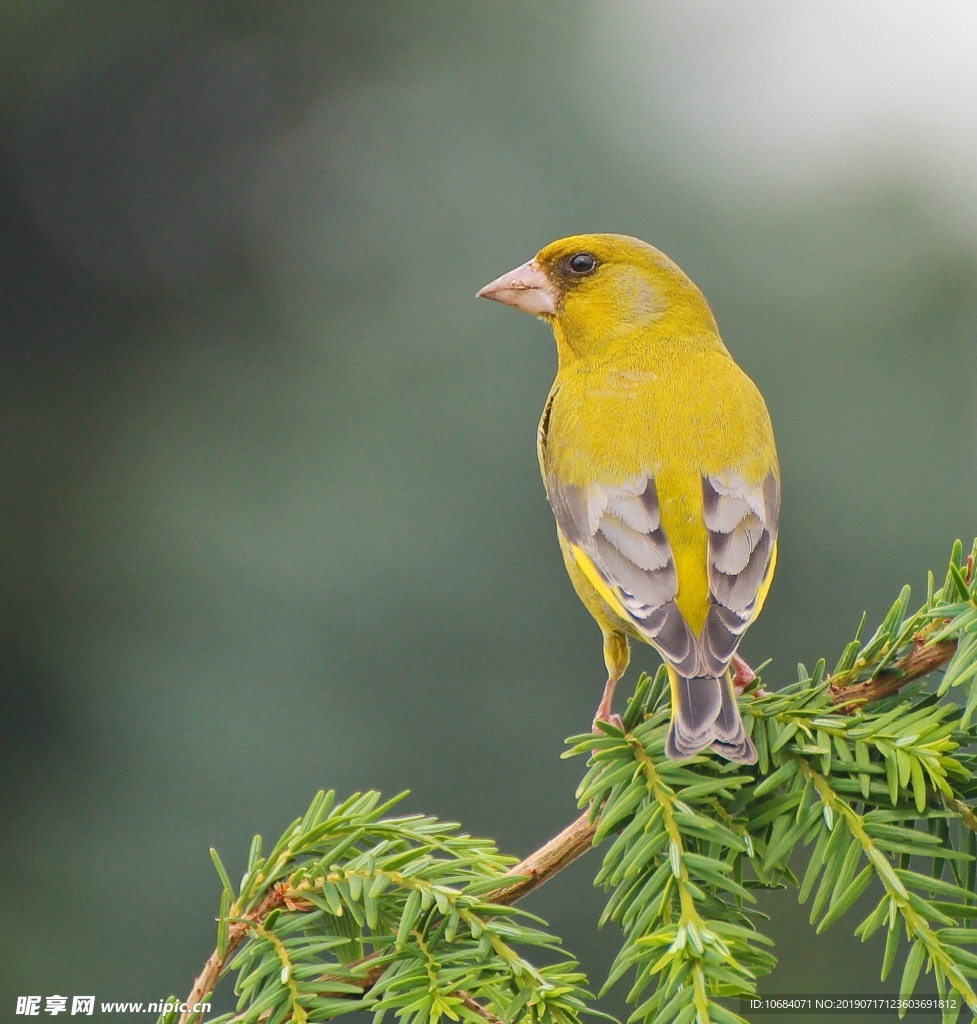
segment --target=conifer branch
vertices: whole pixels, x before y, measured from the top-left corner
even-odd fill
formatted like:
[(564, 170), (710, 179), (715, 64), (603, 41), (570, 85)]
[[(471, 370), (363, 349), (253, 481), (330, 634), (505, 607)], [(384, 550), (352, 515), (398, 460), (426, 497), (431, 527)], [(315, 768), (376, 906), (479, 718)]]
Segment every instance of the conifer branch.
[[(514, 904), (592, 848), (598, 822), (588, 809), (563, 830), (506, 873), (516, 879), (486, 895), (487, 901), (504, 905)], [(957, 650), (957, 640), (951, 639), (932, 644), (919, 643), (883, 675), (846, 687), (832, 688), (832, 699), (836, 704), (850, 707), (863, 706), (893, 695), (910, 683), (945, 666)], [(276, 886), (245, 919), (231, 923), (228, 947), (222, 957), (215, 948), (208, 959), (187, 999), (189, 1006), (202, 1001), (215, 987), (224, 970), (245, 939), (252, 924), (260, 924), (268, 914), (286, 904), (288, 897), (285, 887)], [(955, 801), (955, 808), (972, 828), (977, 830), (977, 814), (961, 801)], [(362, 977), (364, 990), (369, 988), (379, 975), (369, 971)], [(189, 1024), (192, 1015), (188, 1012), (180, 1016), (179, 1024)]]
[[(223, 885), (217, 943), (186, 1002), (203, 1003), (226, 973), (237, 973), (238, 1010), (209, 1024), (330, 1020), (359, 1008), (407, 1024), (426, 1024), (447, 1018), (466, 1024), (578, 1024), (592, 1002), (584, 977), (551, 936), (513, 905), (594, 846), (607, 844), (595, 883), (612, 892), (602, 919), (619, 923), (624, 941), (604, 989), (630, 974), (634, 1019), (747, 1024), (718, 998), (755, 995), (757, 981), (777, 963), (750, 907), (756, 887), (799, 885), (788, 864), (799, 846), (813, 846), (798, 893), (819, 933), (847, 914), (875, 878), (882, 883), (883, 900), (854, 930), (864, 940), (885, 927), (884, 978), (894, 966), (901, 932), (911, 946), (898, 989), (903, 998), (911, 996), (923, 966), (932, 971), (942, 996), (956, 994), (977, 1011), (977, 996), (969, 979), (977, 976), (977, 623), (977, 582), (958, 542), (942, 589), (930, 578), (925, 605), (910, 615), (906, 587), (872, 637), (863, 642), (860, 628), (829, 675), (824, 661), (779, 691), (748, 690), (742, 709), (760, 756), (755, 770), (704, 755), (674, 763), (663, 756), (669, 704), (666, 674), (640, 678), (620, 728), (573, 738), (570, 753), (588, 756), (588, 769), (577, 794), (583, 813), (559, 834), (519, 862), (500, 855), (491, 843), (459, 833), (456, 826), (420, 816), (388, 818), (377, 793), (359, 794), (340, 804), (322, 792), (265, 857), (256, 837), (237, 893), (215, 852), (213, 858)], [(538, 969), (527, 955), (540, 948), (557, 952), (558, 962)], [(198, 1024), (199, 1013), (165, 1014), (160, 1024)], [(936, 689), (909, 688), (939, 669), (944, 673)]]

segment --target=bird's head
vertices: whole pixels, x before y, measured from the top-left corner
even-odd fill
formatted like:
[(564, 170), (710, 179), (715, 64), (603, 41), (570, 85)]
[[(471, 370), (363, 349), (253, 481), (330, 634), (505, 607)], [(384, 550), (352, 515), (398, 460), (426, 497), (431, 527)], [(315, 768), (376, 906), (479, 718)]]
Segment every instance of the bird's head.
[(656, 333), (687, 337), (691, 334), (718, 337), (716, 324), (701, 292), (675, 263), (656, 248), (634, 237), (614, 234), (581, 234), (558, 240), (540, 250), (535, 257), (482, 288), (476, 295), (501, 302), (551, 322), (561, 354), (580, 359), (598, 358), (619, 344), (632, 344), (636, 332), (658, 326)]

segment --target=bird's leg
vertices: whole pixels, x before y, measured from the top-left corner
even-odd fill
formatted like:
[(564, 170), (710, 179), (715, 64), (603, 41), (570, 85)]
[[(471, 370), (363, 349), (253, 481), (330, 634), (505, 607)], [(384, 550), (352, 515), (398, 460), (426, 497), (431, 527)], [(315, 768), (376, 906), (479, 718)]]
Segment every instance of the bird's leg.
[(630, 655), (627, 638), (623, 634), (615, 632), (606, 632), (604, 638), (604, 655), (608, 676), (600, 703), (594, 716), (592, 731), (596, 734), (601, 733), (598, 722), (604, 722), (624, 731), (623, 721), (620, 716), (612, 712), (613, 697), (617, 683), (624, 674), (629, 663)]
[(601, 733), (598, 722), (605, 722), (623, 730), (623, 722), (620, 716), (612, 712), (613, 696), (618, 679), (610, 675), (605, 685), (603, 695), (594, 717), (592, 729), (595, 734)]

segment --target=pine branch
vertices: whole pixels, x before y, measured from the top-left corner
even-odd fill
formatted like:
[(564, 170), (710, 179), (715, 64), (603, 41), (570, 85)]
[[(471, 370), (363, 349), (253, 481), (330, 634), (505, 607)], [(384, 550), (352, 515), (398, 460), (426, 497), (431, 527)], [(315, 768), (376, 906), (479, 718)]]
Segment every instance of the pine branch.
[[(514, 880), (486, 894), (485, 901), (505, 906), (513, 904), (544, 883), (591, 848), (597, 825), (588, 810), (561, 832), (508, 871), (499, 881), (511, 876)], [(253, 911), (230, 924), (228, 941), (222, 954), (218, 948), (212, 952), (186, 1000), (188, 1007), (204, 1001), (213, 991), (222, 975), (253, 927), (260, 926), (269, 914), (286, 906), (290, 909), (306, 909), (309, 903), (280, 883), (267, 894)], [(356, 961), (354, 966), (366, 970), (359, 980), (363, 991), (369, 990), (383, 972), (383, 967), (369, 968), (380, 957), (372, 955)], [(188, 1010), (179, 1016), (179, 1024), (190, 1024), (198, 1016)], [(481, 1007), (479, 1014), (491, 1020), (491, 1015)], [(472, 996), (462, 994), (467, 1006)]]
[[(604, 990), (631, 973), (634, 1019), (725, 1024), (744, 1022), (717, 999), (749, 995), (776, 964), (751, 908), (755, 888), (798, 884), (788, 864), (798, 845), (814, 846), (798, 891), (820, 933), (847, 913), (874, 878), (882, 882), (884, 898), (855, 931), (864, 939), (887, 926), (884, 977), (894, 965), (901, 930), (911, 942), (899, 993), (911, 994), (925, 962), (943, 995), (958, 994), (977, 1010), (977, 997), (968, 979), (977, 975), (977, 758), (977, 583), (958, 542), (942, 589), (930, 578), (925, 605), (908, 614), (909, 588), (904, 589), (870, 640), (861, 640), (861, 626), (829, 676), (822, 660), (810, 674), (800, 665), (798, 682), (768, 694), (756, 684), (741, 705), (760, 757), (755, 770), (704, 755), (674, 763), (663, 757), (669, 703), (666, 673), (641, 678), (619, 728), (573, 738), (570, 754), (587, 754), (590, 765), (577, 794), (584, 812), (562, 832), (518, 863), (448, 824), (420, 816), (389, 818), (377, 794), (356, 795), (340, 805), (323, 793), (265, 857), (257, 836), (237, 894), (216, 854), (213, 858), (223, 884), (217, 943), (186, 1002), (204, 1002), (225, 973), (237, 973), (238, 1012), (210, 1024), (329, 1020), (356, 1009), (395, 1014), (403, 1024), (430, 1024), (445, 1017), (477, 1024), (578, 1024), (591, 998), (574, 963), (514, 905), (596, 844), (607, 849), (596, 882), (612, 892), (602, 919), (617, 921), (625, 938)], [(539, 969), (526, 957), (534, 948), (557, 951), (559, 962)], [(926, 693), (918, 683), (939, 669), (945, 673), (935, 692)], [(199, 1014), (166, 1015), (163, 1024), (196, 1024)], [(948, 700), (951, 691), (965, 694), (962, 707)]]
[[(915, 829), (900, 830), (884, 825), (890, 831), (882, 832), (867, 821), (870, 816), (857, 814), (850, 802), (836, 795), (828, 780), (801, 762), (803, 772), (812, 782), (825, 808), (830, 808), (839, 820), (835, 828), (847, 848), (837, 876), (833, 878), (832, 889), (840, 892), (839, 909), (826, 914), (818, 928), (819, 933), (845, 912), (864, 891), (874, 873), (880, 879), (886, 894), (882, 904), (888, 908), (892, 919), (898, 913), (903, 919), (907, 934), (919, 947), (937, 971), (950, 980), (954, 989), (964, 996), (969, 1005), (977, 1009), (977, 996), (932, 923), (925, 907), (913, 899), (910, 887), (938, 886), (932, 877), (911, 881), (912, 873), (892, 867), (883, 848), (895, 841), (912, 844), (919, 841)], [(861, 854), (870, 862), (860, 875), (855, 876)], [(914, 979), (901, 994), (905, 998), (911, 995)], [(880, 841), (879, 835), (887, 837), (888, 843)], [(942, 923), (953, 924), (945, 916)], [(923, 849), (922, 856), (933, 852)], [(889, 972), (884, 968), (883, 977)]]

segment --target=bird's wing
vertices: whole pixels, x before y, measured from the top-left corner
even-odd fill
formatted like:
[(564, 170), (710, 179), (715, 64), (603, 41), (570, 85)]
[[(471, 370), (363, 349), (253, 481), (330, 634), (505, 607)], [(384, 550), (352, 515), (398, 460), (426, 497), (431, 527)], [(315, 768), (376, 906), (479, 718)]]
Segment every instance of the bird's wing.
[(780, 499), (779, 484), (771, 472), (760, 485), (751, 485), (735, 471), (703, 478), (703, 514), (708, 533), (708, 578), (711, 603), (700, 639), (705, 658), (714, 665), (722, 665), (723, 671), (736, 649), (742, 634), (758, 613), (765, 597), (775, 564)]
[(753, 486), (733, 472), (703, 479), (703, 512), (708, 535), (708, 583), (711, 602), (700, 637), (695, 635), (677, 606), (678, 580), (673, 554), (662, 527), (655, 480), (645, 476), (616, 486), (573, 486), (549, 474), (546, 487), (559, 527), (578, 566), (594, 588), (619, 617), (630, 622), (657, 647), (675, 670), (684, 678), (723, 676), (743, 633), (759, 611), (774, 568), (779, 510), (779, 485), (771, 473), (761, 485)]
[(561, 533), (569, 545), (572, 557), (596, 591), (619, 617), (632, 623), (683, 676), (700, 675), (701, 647), (676, 604), (678, 579), (672, 551), (662, 528), (659, 501), (653, 478), (643, 476), (616, 486), (588, 485), (583, 487), (567, 484), (550, 473), (546, 480), (549, 498)]

